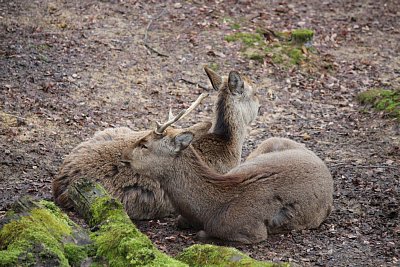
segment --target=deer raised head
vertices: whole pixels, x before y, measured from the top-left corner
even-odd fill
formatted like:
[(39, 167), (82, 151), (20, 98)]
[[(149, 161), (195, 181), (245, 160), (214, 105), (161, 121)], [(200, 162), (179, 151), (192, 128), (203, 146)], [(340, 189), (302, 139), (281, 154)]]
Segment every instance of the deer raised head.
[(257, 94), (257, 90), (247, 78), (241, 75), (236, 71), (230, 71), (227, 77), (218, 75), (217, 73), (205, 66), (205, 71), (213, 87), (218, 93), (214, 108), (214, 116), (212, 128), (209, 133), (198, 138), (193, 144), (194, 148), (201, 153), (198, 154), (208, 166), (220, 173), (225, 173), (238, 165), (241, 159), (242, 147), (250, 125), (256, 118), (260, 106)]
[(279, 233), (296, 230), (318, 227), (321, 223), (330, 213), (332, 208), (333, 182), (329, 171), (324, 163), (313, 153), (303, 147), (267, 153), (263, 153), (246, 162), (224, 175), (218, 174), (207, 166), (201, 159), (195, 149), (190, 145), (193, 139), (193, 133), (184, 130), (166, 129), (162, 135), (155, 132), (149, 134), (136, 142), (132, 148), (125, 150), (123, 158), (141, 175), (153, 177), (158, 180), (178, 212), (184, 216), (191, 224), (201, 229), (209, 236), (226, 240), (248, 243), (255, 243), (265, 240), (270, 233)]

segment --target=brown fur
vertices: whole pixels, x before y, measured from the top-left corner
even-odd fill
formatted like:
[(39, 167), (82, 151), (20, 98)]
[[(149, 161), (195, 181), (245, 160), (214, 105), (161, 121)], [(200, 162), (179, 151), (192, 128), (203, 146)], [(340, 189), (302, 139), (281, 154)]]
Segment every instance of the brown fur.
[[(130, 162), (132, 168), (142, 175), (147, 175), (159, 180), (162, 187), (177, 210), (194, 225), (205, 230), (208, 236), (226, 240), (247, 243), (255, 243), (265, 240), (269, 234), (287, 232), (293, 230), (309, 229), (318, 227), (331, 212), (333, 200), (333, 181), (330, 173), (325, 164), (312, 152), (301, 145), (286, 139), (281, 139), (283, 145), (289, 145), (289, 149), (279, 149), (272, 151), (260, 149), (264, 152), (248, 160), (224, 175), (220, 175), (206, 166), (190, 143), (193, 137), (192, 133), (169, 129), (164, 137), (156, 136), (152, 133), (145, 137), (132, 149), (127, 149), (123, 157)], [(157, 169), (153, 166), (152, 162), (157, 162)]]
[[(206, 67), (205, 70), (215, 90), (219, 91), (214, 110), (215, 117), (211, 131), (207, 134), (202, 136), (193, 143), (193, 147), (198, 151), (200, 156), (205, 163), (219, 173), (225, 173), (238, 165), (241, 159), (242, 149), (243, 143), (247, 134), (249, 125), (254, 121), (257, 115), (259, 107), (259, 101), (257, 95), (257, 90), (253, 88), (248, 79), (240, 76), (237, 72), (231, 72), (228, 77), (222, 77)], [(238, 83), (232, 82), (233, 79)]]
[[(148, 135), (151, 131), (146, 131), (136, 132), (124, 127), (109, 129), (96, 133), (94, 137), (82, 143), (72, 150), (70, 154), (65, 158), (57, 176), (53, 181), (53, 193), (56, 203), (65, 208), (73, 208), (68, 195), (68, 185), (75, 180), (85, 178), (99, 182), (105, 187), (107, 191), (115, 197), (120, 199), (130, 217), (137, 220), (164, 217), (172, 214), (174, 210), (163, 190), (160, 187), (159, 183), (148, 177), (138, 175), (135, 171), (128, 167), (121, 161), (122, 151), (133, 145), (144, 136)], [(196, 124), (190, 128), (200, 136), (206, 133), (211, 126), (210, 122)]]
[[(130, 217), (137, 220), (165, 217), (172, 214), (174, 210), (168, 198), (160, 187), (159, 182), (150, 177), (137, 175), (133, 170), (126, 167), (121, 161), (121, 152), (151, 131), (135, 132), (125, 127), (112, 129), (107, 129), (98, 133), (91, 139), (78, 145), (65, 159), (57, 177), (53, 180), (53, 193), (55, 200), (59, 205), (67, 208), (71, 207), (67, 189), (71, 181), (84, 177), (97, 181), (103, 184), (110, 193), (122, 201)], [(222, 173), (226, 172), (239, 164), (243, 142), (246, 133), (246, 128), (254, 119), (258, 110), (258, 101), (255, 91), (247, 81), (240, 85), (240, 77), (236, 72), (232, 72), (231, 79), (235, 78), (238, 83), (228, 84), (230, 78), (222, 78), (210, 70), (206, 69), (211, 80), (219, 80), (218, 87), (214, 88), (219, 91), (215, 112), (216, 116), (212, 130), (208, 133), (211, 123), (201, 123), (189, 128), (196, 134), (196, 139), (193, 143), (199, 154), (208, 166)]]

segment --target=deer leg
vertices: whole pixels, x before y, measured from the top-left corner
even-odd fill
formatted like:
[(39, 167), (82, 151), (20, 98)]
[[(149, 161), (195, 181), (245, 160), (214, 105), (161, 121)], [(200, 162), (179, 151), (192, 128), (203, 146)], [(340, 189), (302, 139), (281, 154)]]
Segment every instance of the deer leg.
[(192, 229), (199, 230), (203, 229), (203, 226), (186, 218), (181, 215), (180, 214), (177, 218), (177, 227), (180, 229)]
[(236, 218), (224, 218), (224, 221), (213, 220), (212, 225), (208, 224), (205, 230), (209, 236), (231, 241), (239, 242), (243, 243), (248, 244), (258, 243), (267, 239), (268, 235), (267, 227), (263, 221), (260, 221), (254, 218), (249, 218), (244, 224), (243, 221)]

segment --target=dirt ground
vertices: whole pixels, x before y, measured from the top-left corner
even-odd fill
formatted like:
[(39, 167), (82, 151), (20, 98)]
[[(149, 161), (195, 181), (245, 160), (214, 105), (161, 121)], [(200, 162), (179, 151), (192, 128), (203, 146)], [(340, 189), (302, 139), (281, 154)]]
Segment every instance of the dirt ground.
[[(27, 194), (51, 199), (51, 183), (64, 156), (81, 141), (108, 127), (127, 126), (135, 130), (149, 129), (155, 121), (164, 120), (169, 107), (178, 110), (185, 107), (203, 90), (180, 79), (208, 85), (202, 66), (213, 63), (223, 75), (234, 69), (250, 77), (259, 88), (262, 107), (261, 114), (254, 125), (244, 148), (244, 156), (262, 141), (271, 136), (287, 137), (304, 143), (325, 161), (333, 174), (335, 186), (334, 202), (335, 210), (319, 229), (272, 236), (265, 242), (253, 246), (237, 245), (239, 249), (260, 260), (292, 261), (303, 266), (398, 266), (400, 262), (400, 218), (399, 214), (400, 168), (400, 131), (399, 122), (360, 106), (355, 99), (358, 93), (370, 88), (400, 88), (400, 3), (394, 0), (384, 1), (202, 1), (58, 0), (14, 1), (0, 0), (0, 218), (17, 197)], [(285, 68), (265, 62), (250, 61), (242, 56), (239, 43), (227, 43), (223, 37), (234, 32), (232, 21), (240, 25), (239, 31), (262, 29), (288, 30), (303, 27), (315, 29), (314, 45), (321, 59), (329, 63), (329, 68), (308, 72), (298, 68)], [(194, 242), (194, 231), (178, 231), (172, 219), (137, 223), (140, 229), (148, 235), (160, 249), (174, 255)], [(214, 94), (180, 126), (186, 126), (198, 121), (210, 119)], [(145, 41), (154, 51), (144, 46)]]

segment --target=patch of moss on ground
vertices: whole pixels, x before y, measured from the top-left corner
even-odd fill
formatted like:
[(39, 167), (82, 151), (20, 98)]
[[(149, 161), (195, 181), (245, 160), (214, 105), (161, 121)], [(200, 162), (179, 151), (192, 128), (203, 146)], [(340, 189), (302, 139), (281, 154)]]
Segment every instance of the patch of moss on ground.
[(308, 29), (296, 29), (291, 32), (291, 42), (297, 45), (303, 45), (312, 41), (314, 34), (314, 33), (312, 30)]
[(400, 119), (400, 90), (388, 90), (380, 89), (374, 88), (376, 89), (371, 89), (361, 93), (358, 95), (358, 99), (361, 104), (368, 104), (372, 106), (378, 110), (383, 111), (389, 115)]
[(246, 21), (245, 19), (241, 19), (230, 17), (223, 17), (220, 21), (220, 23), (227, 24), (231, 29), (236, 30), (240, 29), (243, 26), (240, 24), (245, 23), (246, 23)]
[(236, 267), (244, 266), (249, 267), (266, 267), (291, 266), (287, 263), (279, 264), (281, 263), (266, 262), (258, 261), (251, 258), (247, 255), (234, 248), (211, 245), (194, 245), (182, 251), (182, 253), (176, 258), (192, 267), (202, 267), (204, 266), (223, 267), (227, 266)]
[(263, 42), (263, 37), (261, 34), (257, 33), (238, 32), (230, 35), (225, 36), (225, 40), (229, 42), (240, 41), (244, 44), (248, 46), (260, 45), (261, 42)]
[(39, 266), (43, 263), (52, 264), (56, 266), (70, 266), (69, 260), (64, 254), (64, 246), (62, 241), (71, 235), (73, 231), (71, 226), (73, 224), (53, 203), (41, 201), (42, 204), (35, 204), (33, 209), (28, 212), (26, 211), (20, 216), (3, 226), (0, 231), (0, 266), (33, 265)]
[[(273, 64), (281, 65), (284, 67), (298, 66), (308, 61), (308, 55), (304, 53), (302, 46), (306, 43), (312, 40), (314, 33), (312, 30), (306, 29), (300, 29), (285, 33), (275, 33), (279, 40), (267, 43), (264, 38), (265, 31), (261, 29), (257, 29), (255, 33), (247, 32), (239, 32), (225, 36), (225, 40), (229, 42), (235, 42), (240, 41), (243, 45), (242, 53), (247, 59), (263, 62), (265, 58), (269, 58)], [(308, 52), (312, 52), (312, 46)]]
[(211, 69), (216, 72), (219, 70), (219, 65), (217, 63), (213, 62), (208, 65), (210, 69)]

